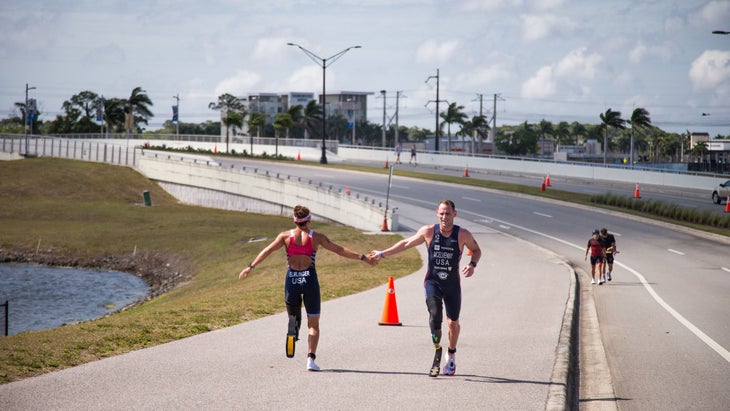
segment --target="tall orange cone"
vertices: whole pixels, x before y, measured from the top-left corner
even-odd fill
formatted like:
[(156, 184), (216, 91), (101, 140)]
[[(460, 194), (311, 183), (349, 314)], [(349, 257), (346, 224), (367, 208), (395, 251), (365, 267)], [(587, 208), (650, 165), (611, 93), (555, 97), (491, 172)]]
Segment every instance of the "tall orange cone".
[(345, 190), (345, 194), (349, 196), (350, 194), (349, 186), (346, 186)]
[(466, 167), (465, 167), (463, 176), (465, 177), (469, 177), (468, 164), (466, 164)]
[(547, 178), (546, 176), (545, 183), (546, 187), (550, 187), (551, 185), (550, 179), (550, 175), (551, 174), (547, 173)]
[(725, 213), (730, 213), (730, 195), (727, 196), (726, 202)]
[(389, 168), (389, 163), (387, 157), (385, 163), (384, 168), (387, 168), (385, 169)]
[(297, 161), (300, 161), (301, 160), (300, 151), (298, 151), (297, 157)]
[(394, 285), (394, 280), (392, 276), (390, 276), (389, 279), (387, 292), (382, 315), (379, 325), (401, 326), (403, 324), (399, 321)]
[(546, 189), (546, 184), (544, 180), (541, 184), (540, 189), (541, 192), (544, 192)]
[(639, 183), (636, 183), (634, 194), (634, 198), (638, 199), (641, 198), (640, 195), (639, 187)]

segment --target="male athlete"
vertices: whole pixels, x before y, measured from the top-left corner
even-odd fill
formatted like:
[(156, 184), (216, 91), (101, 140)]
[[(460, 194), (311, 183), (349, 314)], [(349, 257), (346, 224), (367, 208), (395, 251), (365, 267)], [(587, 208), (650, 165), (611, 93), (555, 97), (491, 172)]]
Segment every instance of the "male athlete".
[[(456, 348), (460, 331), (459, 317), (461, 305), (461, 294), (460, 273), (467, 277), (472, 276), (482, 253), (472, 234), (466, 229), (454, 224), (454, 218), (458, 215), (452, 200), (444, 200), (439, 203), (436, 214), (439, 220), (438, 224), (422, 226), (412, 237), (403, 240), (384, 250), (371, 252), (370, 256), (381, 259), (394, 255), (407, 249), (425, 243), (428, 249), (428, 267), (424, 284), (431, 336), (435, 351), (433, 363), (428, 376), (435, 377), (439, 375), (442, 352), (441, 342), (442, 332), (441, 326), (443, 317), (442, 306), (445, 310), (448, 324), (448, 362), (443, 368), (444, 375), (454, 375), (456, 369), (455, 358)], [(473, 253), (469, 263), (459, 270), (459, 265), (464, 245)]]

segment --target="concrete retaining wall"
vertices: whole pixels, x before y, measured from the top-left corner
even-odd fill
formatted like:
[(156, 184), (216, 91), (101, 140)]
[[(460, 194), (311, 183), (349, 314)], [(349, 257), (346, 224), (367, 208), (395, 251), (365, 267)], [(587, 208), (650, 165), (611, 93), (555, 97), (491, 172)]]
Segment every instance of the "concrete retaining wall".
[[(246, 211), (289, 215), (292, 207), (298, 204), (306, 205), (318, 216), (366, 231), (381, 231), (384, 219), (384, 208), (371, 199), (352, 197), (338, 190), (316, 184), (304, 179), (278, 175), (262, 174), (241, 168), (224, 168), (208, 162), (201, 162), (188, 158), (172, 155), (148, 152), (138, 158), (138, 170), (149, 178), (157, 181), (174, 196), (184, 202), (220, 208)], [(388, 215), (387, 220), (388, 227), (394, 230), (392, 215)]]

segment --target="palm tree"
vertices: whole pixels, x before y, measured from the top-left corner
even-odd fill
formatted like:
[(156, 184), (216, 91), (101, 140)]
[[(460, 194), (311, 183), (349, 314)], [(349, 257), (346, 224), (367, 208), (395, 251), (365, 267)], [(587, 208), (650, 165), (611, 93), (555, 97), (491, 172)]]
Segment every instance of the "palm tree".
[(305, 140), (308, 139), (308, 136), (313, 135), (313, 132), (321, 123), (323, 119), (323, 115), (322, 106), (318, 104), (316, 100), (310, 100), (303, 111), (303, 123)]
[(148, 119), (154, 116), (149, 107), (153, 105), (145, 90), (138, 86), (132, 90), (130, 97), (126, 100), (125, 109), (125, 113), (132, 115), (132, 121), (131, 128), (136, 130), (138, 129), (137, 124), (140, 123), (148, 124)]
[(288, 113), (278, 113), (274, 118), (273, 124), (275, 132), (275, 156), (278, 157), (278, 140), (281, 129), (288, 131), (292, 127), (293, 123), (292, 116)]
[(288, 139), (290, 136), (290, 129), (293, 125), (293, 127), (298, 127), (302, 126), (303, 118), (304, 118), (303, 113), (303, 105), (296, 105), (289, 108), (287, 112), (290, 116), (292, 121), (292, 126), (286, 129), (286, 138)]
[(570, 125), (565, 121), (561, 121), (555, 126), (554, 133), (557, 138), (559, 144), (571, 144), (570, 133)]
[(448, 152), (452, 151), (451, 150), (451, 136), (450, 127), (452, 123), (462, 124), (467, 119), (467, 115), (463, 112), (464, 106), (458, 105), (455, 103), (450, 103), (446, 111), (439, 114), (444, 121), (447, 125), (448, 135)]
[(487, 133), (489, 129), (488, 121), (484, 115), (475, 115), (471, 120), (463, 122), (460, 132), (458, 134), (465, 136), (470, 136), (473, 140), (477, 141), (477, 151), (481, 153), (481, 145), (483, 140), (487, 138)]
[(551, 122), (542, 119), (538, 126), (540, 132), (541, 138), (540, 136), (541, 142), (541, 156), (544, 156), (545, 149), (544, 144), (546, 139), (548, 135), (554, 134), (553, 126)]
[(585, 138), (587, 131), (586, 126), (581, 123), (574, 121), (570, 126), (570, 130), (571, 134), (575, 137), (575, 144), (578, 146), (579, 142), (578, 140), (579, 136)]
[(248, 125), (250, 140), (250, 145), (251, 155), (253, 155), (253, 130), (256, 129), (256, 136), (260, 137), (261, 130), (265, 124), (265, 114), (258, 112), (251, 112), (247, 123)]
[(646, 109), (642, 108), (636, 108), (632, 113), (631, 118), (627, 122), (631, 127), (630, 154), (631, 169), (634, 165), (634, 130), (638, 127), (639, 129), (651, 127), (651, 121), (649, 113)]
[(226, 127), (226, 152), (228, 152), (229, 140), (229, 126), (230, 122), (228, 118), (231, 112), (240, 112), (242, 121), (246, 114), (243, 104), (240, 99), (228, 93), (224, 93), (218, 97), (218, 102), (209, 102), (209, 109), (221, 111), (223, 117), (222, 122)]
[(603, 162), (605, 165), (607, 161), (608, 141), (607, 135), (609, 127), (613, 127), (619, 129), (625, 129), (624, 122), (626, 121), (621, 118), (621, 113), (618, 111), (614, 111), (609, 108), (605, 113), (601, 113), (599, 116), (602, 122), (600, 127), (604, 132), (604, 157)]

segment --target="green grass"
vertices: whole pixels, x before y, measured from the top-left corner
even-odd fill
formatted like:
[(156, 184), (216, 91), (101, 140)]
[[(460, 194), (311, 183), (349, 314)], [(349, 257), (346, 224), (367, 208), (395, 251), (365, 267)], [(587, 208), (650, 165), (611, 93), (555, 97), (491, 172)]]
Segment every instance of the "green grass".
[[(0, 252), (6, 261), (16, 259), (76, 266), (117, 268), (121, 263), (134, 271), (167, 271), (179, 274), (180, 280), (172, 290), (144, 303), (103, 318), (47, 330), (27, 332), (0, 338), (0, 384), (225, 327), (283, 311), (282, 279), (286, 264), (283, 252), (272, 255), (247, 279), (238, 281), (238, 274), (268, 242), (248, 243), (251, 238), (264, 237), (273, 240), (277, 233), (292, 226), (291, 218), (219, 210), (182, 205), (151, 181), (128, 168), (67, 160), (41, 158), (0, 162)], [(323, 301), (386, 284), (388, 275), (398, 277), (412, 273), (421, 266), (417, 250), (409, 250), (374, 268), (360, 262), (348, 260), (326, 251), (318, 255), (317, 264), (321, 279)], [(369, 235), (341, 225), (314, 221), (313, 228), (327, 234), (331, 240), (363, 253), (389, 246), (401, 237), (392, 234)], [(150, 191), (153, 207), (143, 207), (143, 190)]]

